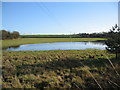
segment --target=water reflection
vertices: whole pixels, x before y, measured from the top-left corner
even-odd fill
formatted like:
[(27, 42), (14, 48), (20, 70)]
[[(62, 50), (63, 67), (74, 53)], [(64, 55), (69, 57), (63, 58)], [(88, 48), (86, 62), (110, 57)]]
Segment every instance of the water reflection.
[(91, 43), (102, 45), (105, 45), (105, 42), (103, 41), (91, 41)]
[(33, 44), (29, 44), (17, 46), (13, 46), (6, 48), (2, 49), (5, 51), (34, 51), (49, 50), (67, 50), (74, 49), (72, 50), (87, 49), (98, 49), (105, 50), (106, 45), (105, 44), (104, 42), (98, 42), (100, 41), (96, 42), (98, 41), (94, 41), (90, 42), (64, 42), (50, 43), (45, 43)]
[(16, 49), (20, 47), (20, 45), (16, 46), (11, 46), (3, 48), (1, 49), (3, 50), (12, 49), (10, 48), (15, 49)]

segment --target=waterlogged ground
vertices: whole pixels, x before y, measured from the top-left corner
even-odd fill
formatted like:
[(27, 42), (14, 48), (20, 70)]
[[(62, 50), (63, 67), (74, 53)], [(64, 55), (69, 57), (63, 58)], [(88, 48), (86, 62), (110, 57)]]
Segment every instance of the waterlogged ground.
[(91, 42), (64, 42), (50, 43), (45, 43), (33, 44), (29, 44), (17, 46), (15, 46), (4, 49), (6, 51), (36, 51), (51, 50), (77, 50), (92, 49), (96, 49), (105, 50), (105, 47), (107, 47), (104, 42), (98, 42), (95, 41)]
[(21, 45), (28, 44), (42, 43), (47, 43), (60, 42), (75, 42), (88, 41), (93, 41), (102, 40), (106, 40), (103, 38), (18, 38), (20, 39), (8, 40), (2, 40), (2, 48), (7, 48), (8, 47)]
[[(3, 67), (2, 71), (3, 77), (2, 79), (3, 83), (3, 88), (35, 88), (39, 89), (46, 88), (59, 88), (66, 89), (71, 88), (71, 90), (75, 89), (94, 88), (102, 88), (100, 89), (107, 88), (120, 88), (120, 75), (119, 77), (120, 71), (120, 59), (116, 60), (114, 59), (115, 55), (107, 53), (103, 50), (67, 50), (59, 51), (61, 50), (57, 50), (53, 51), (3, 51), (3, 58), (2, 63), (3, 61)], [(111, 64), (112, 61), (113, 67)]]

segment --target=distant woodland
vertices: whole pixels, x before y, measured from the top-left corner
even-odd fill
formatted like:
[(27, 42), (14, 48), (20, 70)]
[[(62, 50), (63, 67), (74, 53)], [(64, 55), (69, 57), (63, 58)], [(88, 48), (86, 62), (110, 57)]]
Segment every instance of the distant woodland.
[(21, 34), (17, 31), (10, 32), (6, 30), (0, 30), (0, 39), (4, 40), (9, 39), (25, 38), (107, 38), (108, 34), (108, 32), (96, 33), (82, 33), (76, 34), (66, 35), (62, 34), (64, 35), (19, 35)]
[(0, 30), (0, 39), (4, 40), (9, 39), (16, 39), (20, 37), (20, 36), (19, 32), (15, 31), (11, 32), (4, 30)]

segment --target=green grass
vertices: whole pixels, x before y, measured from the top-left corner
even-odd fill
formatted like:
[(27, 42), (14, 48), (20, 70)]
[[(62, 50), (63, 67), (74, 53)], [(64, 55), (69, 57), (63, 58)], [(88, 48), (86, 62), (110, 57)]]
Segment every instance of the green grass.
[(21, 35), (22, 38), (80, 38), (82, 36), (78, 35)]
[(11, 46), (15, 46), (19, 45), (28, 44), (41, 43), (45, 43), (58, 42), (74, 42), (87, 41), (91, 41), (102, 40), (106, 40), (102, 38), (18, 38), (20, 39), (8, 40), (2, 40), (2, 47), (5, 48)]
[[(105, 52), (107, 51), (101, 50), (54, 50), (52, 51), (3, 51), (3, 57), (2, 61), (3, 63), (2, 76), (2, 80), (3, 88), (35, 88), (39, 89), (46, 88), (53, 88), (51, 89), (58, 88), (62, 89), (73, 88), (72, 90), (90, 88), (100, 88), (99, 85), (103, 88), (120, 88), (120, 76), (116, 74), (116, 70), (120, 75), (120, 58), (117, 60), (114, 59), (116, 55)], [(115, 69), (112, 67), (106, 56), (108, 56), (112, 62), (115, 68)]]
[[(38, 89), (49, 88), (53, 89), (56, 88), (64, 89), (71, 88), (75, 89), (96, 88), (120, 88), (120, 75), (119, 77), (120, 71), (120, 59), (119, 57), (116, 61), (115, 56), (115, 54), (111, 54), (107, 52), (104, 50), (93, 50), (90, 49), (86, 50), (62, 50), (42, 51), (3, 51), (2, 66), (2, 82), (3, 88), (34, 88)], [(72, 42), (89, 41), (106, 40), (102, 38), (19, 38), (21, 39), (7, 40), (2, 40), (2, 47), (5, 47), (14, 46), (26, 44), (41, 43), (62, 42)], [(111, 63), (107, 58), (108, 56), (111, 61)], [(113, 67), (111, 64), (112, 61)]]

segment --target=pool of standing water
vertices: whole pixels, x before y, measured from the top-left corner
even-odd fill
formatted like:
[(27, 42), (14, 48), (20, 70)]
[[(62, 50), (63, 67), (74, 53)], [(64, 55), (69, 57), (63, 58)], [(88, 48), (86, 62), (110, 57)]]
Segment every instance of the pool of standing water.
[(16, 46), (13, 46), (3, 49), (5, 51), (36, 51), (51, 50), (77, 50), (92, 49), (96, 49), (105, 50), (106, 45), (105, 44), (104, 42), (99, 42), (94, 41), (90, 42), (63, 42), (49, 43), (44, 43), (32, 44), (28, 44)]

